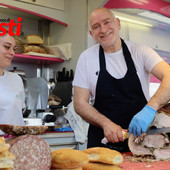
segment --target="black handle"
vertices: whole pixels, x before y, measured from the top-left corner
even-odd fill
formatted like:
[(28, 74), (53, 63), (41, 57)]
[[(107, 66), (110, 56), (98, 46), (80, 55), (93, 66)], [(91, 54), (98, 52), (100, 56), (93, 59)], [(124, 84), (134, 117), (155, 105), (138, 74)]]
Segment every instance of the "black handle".
[(55, 122), (56, 121), (56, 117), (53, 115), (46, 115), (45, 117), (44, 115), (43, 122), (47, 123), (51, 122)]

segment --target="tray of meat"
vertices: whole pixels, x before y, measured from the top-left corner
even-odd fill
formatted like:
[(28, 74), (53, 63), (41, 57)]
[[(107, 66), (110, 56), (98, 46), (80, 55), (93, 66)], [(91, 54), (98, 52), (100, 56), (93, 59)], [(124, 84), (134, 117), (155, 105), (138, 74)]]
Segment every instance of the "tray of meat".
[[(128, 142), (129, 148), (131, 152), (123, 154), (124, 158), (124, 162), (122, 164), (122, 170), (142, 170), (146, 169), (153, 170), (169, 170), (170, 168), (170, 133), (162, 133), (158, 134), (151, 134), (153, 135), (142, 134), (141, 136), (135, 137), (132, 135), (129, 137)], [(153, 121), (150, 126), (149, 129), (156, 128), (166, 128), (170, 127), (170, 103), (169, 103), (165, 105), (165, 106), (158, 110)]]
[(0, 130), (1, 130), (5, 133), (9, 135), (13, 135), (16, 136), (29, 134), (30, 135), (38, 135), (43, 133), (49, 128), (46, 126), (21, 126), (6, 124), (0, 124)]

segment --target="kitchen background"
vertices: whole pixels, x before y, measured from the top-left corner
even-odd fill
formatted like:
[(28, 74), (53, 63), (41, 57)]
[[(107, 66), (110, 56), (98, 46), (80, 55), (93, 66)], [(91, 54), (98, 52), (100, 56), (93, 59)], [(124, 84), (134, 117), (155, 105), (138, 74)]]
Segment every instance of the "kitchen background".
[[(77, 60), (81, 52), (91, 45), (95, 43), (88, 32), (89, 29), (88, 24), (88, 18), (89, 14), (94, 8), (106, 5), (110, 1), (96, 0), (51, 0), (47, 2), (42, 0), (41, 1), (23, 0), (1, 0), (0, 3), (13, 8), (0, 8), (0, 13), (1, 19), (8, 18), (13, 19), (16, 21), (18, 17), (22, 17), (23, 20), (22, 25), (22, 30), (24, 33), (24, 35), (31, 34), (37, 34), (42, 36), (45, 41), (45, 45), (53, 45), (65, 43), (71, 43), (71, 50), (72, 56), (70, 60), (62, 62), (52, 62), (33, 60), (15, 59), (10, 69), (13, 69), (14, 65), (18, 70), (24, 70), (27, 78), (40, 76), (47, 80), (47, 81), (54, 76), (53, 71), (61, 71), (64, 66), (68, 70), (72, 69), (75, 70)], [(140, 21), (140, 20), (153, 25), (152, 27), (134, 23), (120, 19), (122, 27), (120, 33), (122, 38), (134, 41), (145, 44), (153, 48), (163, 57), (169, 62), (170, 54), (170, 45), (169, 41), (170, 33), (170, 23), (165, 23), (162, 19), (162, 22), (144, 17), (142, 17), (137, 13), (141, 13), (145, 10), (132, 8), (133, 9), (117, 9), (117, 2), (121, 7), (121, 1), (110, 0), (116, 7), (113, 11), (120, 17), (121, 16), (132, 19)], [(145, 0), (139, 0), (135, 1), (129, 0), (123, 0), (127, 3), (133, 5), (138, 4), (136, 5), (142, 6), (142, 2), (144, 4), (150, 3)], [(154, 3), (160, 3), (164, 0), (155, 0)], [(40, 17), (41, 15), (44, 15), (47, 19)], [(32, 14), (26, 13), (25, 11), (31, 12)], [(34, 15), (33, 14), (37, 14), (40, 16)], [(169, 18), (164, 16), (166, 18), (169, 20)], [(25, 10), (23, 11), (18, 11), (20, 10)], [(160, 16), (160, 14), (156, 17)]]
[[(43, 78), (50, 87), (49, 94), (54, 85), (51, 81), (55, 81), (55, 94), (62, 98), (66, 102), (61, 105), (67, 106), (71, 100), (72, 92), (71, 80), (72, 80), (78, 58), (81, 53), (87, 48), (91, 46), (95, 43), (89, 33), (88, 17), (91, 11), (95, 8), (104, 6), (113, 9), (114, 13), (121, 19), (121, 29), (120, 34), (123, 39), (135, 41), (149, 46), (154, 49), (170, 64), (170, 42), (169, 44), (170, 36), (170, 0), (91, 0), (14, 0), (0, 0), (0, 20), (9, 18), (17, 21), (17, 17), (22, 17), (22, 31), (24, 35), (33, 34), (39, 35), (43, 38), (45, 46), (63, 44), (67, 44), (71, 45), (71, 60), (66, 56), (67, 60), (60, 59), (60, 56), (56, 56), (56, 58), (47, 56), (25, 55), (20, 55), (16, 54), (12, 64), (7, 70), (12, 70), (15, 66), (19, 72), (24, 72), (28, 85), (35, 78), (39, 77)], [(159, 81), (153, 77), (151, 79), (151, 96), (159, 86)], [(66, 82), (59, 83), (63, 77), (63, 73), (69, 72), (69, 79), (65, 79)], [(72, 136), (67, 139), (68, 143), (76, 144), (73, 133)], [(156, 18), (150, 20), (148, 17), (156, 14)], [(38, 79), (40, 85), (44, 83), (42, 79)], [(48, 141), (53, 145), (60, 145), (53, 142), (54, 141)], [(65, 138), (61, 140), (62, 146), (65, 141)], [(82, 124), (78, 124), (79, 128), (83, 128)], [(46, 86), (41, 86), (42, 90)], [(84, 123), (79, 118), (79, 122)], [(74, 109), (72, 104), (70, 108)], [(144, 16), (140, 16), (146, 14), (144, 12), (148, 13)], [(156, 20), (160, 17), (160, 21)], [(37, 87), (37, 91), (41, 88)], [(60, 139), (64, 136), (59, 136)], [(142, 8), (148, 9), (146, 11)], [(34, 96), (38, 99), (40, 97)], [(44, 94), (45, 97), (48, 94)]]

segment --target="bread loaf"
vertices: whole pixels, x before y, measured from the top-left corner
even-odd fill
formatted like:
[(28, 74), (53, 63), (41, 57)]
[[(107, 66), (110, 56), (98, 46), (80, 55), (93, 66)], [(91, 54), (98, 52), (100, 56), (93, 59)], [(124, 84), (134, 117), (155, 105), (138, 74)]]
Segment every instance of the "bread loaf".
[(7, 151), (9, 149), (10, 145), (5, 143), (5, 142), (4, 138), (0, 137), (0, 154), (3, 152)]
[(12, 170), (13, 166), (14, 168), (14, 164), (15, 156), (13, 154), (8, 151), (8, 150), (10, 146), (9, 144), (6, 144), (4, 138), (0, 137), (0, 151), (1, 149), (0, 156), (0, 169), (2, 168), (3, 170), (7, 169), (5, 170), (10, 170), (10, 169)]
[(25, 45), (23, 46), (24, 48), (24, 53), (33, 52), (40, 53), (47, 54), (47, 53), (44, 47), (43, 46), (29, 45)]
[(55, 169), (51, 168), (50, 170), (83, 170), (82, 167), (78, 167), (80, 168), (70, 168), (72, 169), (66, 168), (67, 169), (63, 168), (65, 169), (57, 168), (53, 168)]
[(43, 45), (44, 44), (44, 40), (38, 35), (28, 35), (27, 34), (26, 39), (27, 44), (32, 45), (36, 45), (34, 44), (39, 45)]
[(121, 170), (121, 168), (115, 165), (112, 165), (100, 163), (95, 163), (89, 162), (89, 163), (83, 166), (83, 170)]
[(62, 149), (56, 150), (52, 152), (52, 159), (51, 168), (54, 169), (71, 169), (76, 168), (74, 169), (81, 167), (89, 162), (87, 154), (78, 150), (71, 149), (67, 148), (69, 149)]
[(122, 154), (115, 150), (112, 150), (108, 148), (100, 147), (92, 147), (94, 148), (90, 148), (82, 151), (85, 152), (87, 154), (88, 154), (89, 161), (92, 162), (99, 162), (108, 164), (119, 165), (123, 162), (123, 158)]

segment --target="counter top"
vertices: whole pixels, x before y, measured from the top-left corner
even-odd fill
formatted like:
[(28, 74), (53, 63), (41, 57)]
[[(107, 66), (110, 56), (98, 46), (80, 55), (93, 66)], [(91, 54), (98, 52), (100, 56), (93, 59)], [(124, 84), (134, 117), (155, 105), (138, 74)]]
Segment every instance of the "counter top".
[(150, 161), (144, 162), (134, 162), (134, 160), (132, 156), (132, 153), (130, 152), (126, 153), (122, 153), (123, 157), (124, 157), (124, 160), (123, 163), (119, 166), (123, 169), (121, 170), (169, 170), (170, 168), (170, 161), (156, 161), (148, 162)]

